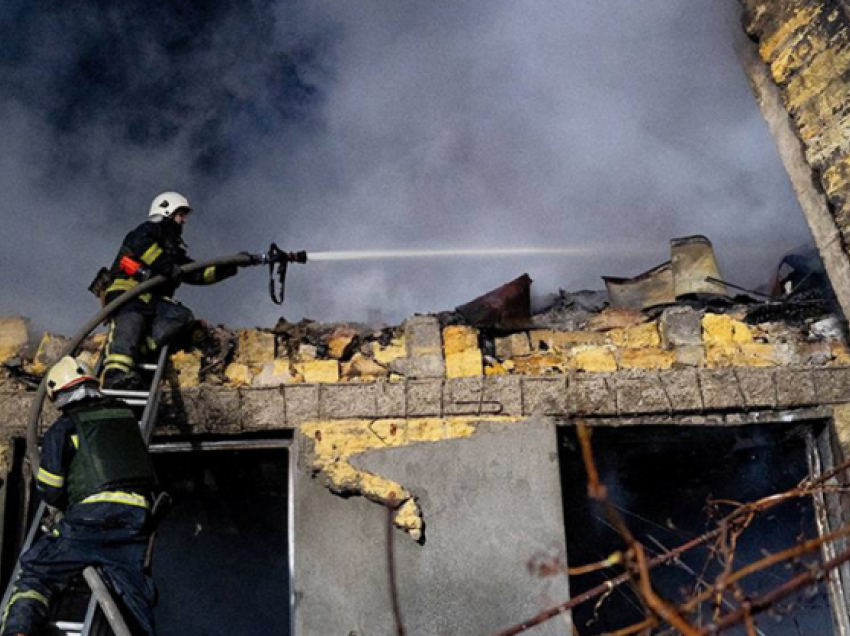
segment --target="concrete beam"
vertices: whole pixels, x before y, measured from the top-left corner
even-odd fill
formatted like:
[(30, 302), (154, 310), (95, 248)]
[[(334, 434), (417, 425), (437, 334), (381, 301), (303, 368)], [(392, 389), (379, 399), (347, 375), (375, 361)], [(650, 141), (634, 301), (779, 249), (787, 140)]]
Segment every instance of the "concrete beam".
[[(266, 430), (293, 429), (306, 422), (360, 419), (470, 417), (504, 416), (525, 418), (537, 415), (568, 418), (631, 420), (664, 415), (674, 419), (692, 416), (707, 417), (716, 414), (778, 411), (850, 402), (850, 366), (799, 367), (649, 370), (635, 370), (601, 374), (574, 373), (557, 376), (498, 376), (471, 378), (410, 380), (397, 383), (386, 382), (297, 385), (269, 388), (191, 387), (169, 393), (164, 397), (157, 430), (158, 435), (236, 434)], [(0, 433), (11, 437), (24, 435), (33, 393), (0, 393)], [(57, 414), (54, 409), (47, 409), (43, 421), (51, 423)]]

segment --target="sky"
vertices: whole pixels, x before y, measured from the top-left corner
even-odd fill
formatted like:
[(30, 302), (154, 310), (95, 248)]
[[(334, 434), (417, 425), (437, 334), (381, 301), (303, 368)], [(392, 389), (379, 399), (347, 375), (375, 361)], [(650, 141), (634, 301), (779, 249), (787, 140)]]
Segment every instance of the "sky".
[(525, 247), (580, 248), (579, 254), (309, 263), (290, 267), (286, 304), (280, 308), (268, 299), (266, 269), (256, 268), (214, 287), (182, 287), (177, 297), (214, 325), (271, 327), (279, 320), (360, 321), (378, 315), (392, 325), (413, 314), (448, 310), (527, 272), (537, 301), (559, 290), (602, 289), (601, 275), (632, 277), (668, 259), (670, 238), (704, 233), (714, 244), (722, 275), (730, 282), (753, 287), (768, 283), (781, 255), (812, 240), (734, 50), (740, 15), (736, 0), (482, 0), (411, 2), (392, 0), (245, 0), (241, 2), (176, 0), (69, 3), (56, 0), (5, 0), (0, 34), (0, 315), (26, 315), (34, 328), (71, 335), (100, 308), (86, 288), (100, 266), (110, 264), (124, 235), (145, 219), (150, 201), (162, 190), (186, 194), (196, 210), (184, 234), (196, 261), (246, 250), (263, 252), (273, 240), (286, 250), (324, 251)]

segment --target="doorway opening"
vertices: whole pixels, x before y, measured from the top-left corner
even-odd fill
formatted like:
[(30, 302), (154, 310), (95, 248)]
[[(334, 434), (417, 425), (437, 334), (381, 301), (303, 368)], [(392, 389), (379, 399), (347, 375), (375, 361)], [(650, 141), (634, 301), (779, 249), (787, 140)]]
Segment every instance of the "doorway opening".
[(159, 528), (153, 562), (154, 576), (160, 593), (156, 613), (157, 633), (161, 636), (184, 636), (188, 634), (264, 634), (284, 636), (291, 634), (291, 517), (289, 440), (160, 444), (151, 447), (161, 487), (172, 495), (173, 507)]

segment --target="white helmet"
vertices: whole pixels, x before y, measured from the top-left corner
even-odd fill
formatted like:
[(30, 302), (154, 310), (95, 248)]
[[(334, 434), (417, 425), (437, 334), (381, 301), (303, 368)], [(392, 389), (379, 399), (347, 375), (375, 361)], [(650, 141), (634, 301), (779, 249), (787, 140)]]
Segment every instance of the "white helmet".
[(66, 356), (62, 358), (52, 367), (47, 375), (47, 395), (51, 400), (55, 400), (57, 393), (80, 385), (87, 382), (97, 385), (98, 382), (89, 366), (85, 363), (70, 356)]
[(181, 194), (174, 192), (164, 192), (156, 197), (152, 202), (149, 213), (149, 217), (159, 217), (170, 218), (178, 211), (184, 209), (191, 211), (192, 209), (187, 199)]

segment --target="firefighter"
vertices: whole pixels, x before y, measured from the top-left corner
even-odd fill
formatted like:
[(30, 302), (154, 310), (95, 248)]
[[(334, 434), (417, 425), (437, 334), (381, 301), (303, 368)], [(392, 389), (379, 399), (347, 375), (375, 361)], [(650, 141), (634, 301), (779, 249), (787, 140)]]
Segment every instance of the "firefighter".
[(156, 481), (149, 455), (135, 416), (123, 403), (102, 396), (94, 373), (83, 363), (67, 355), (58, 362), (47, 375), (47, 394), (62, 414), (43, 436), (41, 460), (35, 481), (38, 492), (46, 503), (64, 512), (64, 516), (22, 556), (20, 573), (2, 619), (1, 636), (29, 636), (40, 633), (48, 613), (51, 597), (88, 566), (96, 566), (114, 596), (133, 634), (154, 635), (152, 610), (156, 590), (144, 566), (148, 541), (152, 528), (150, 509)]
[(181, 282), (196, 285), (206, 285), (219, 282), (236, 274), (237, 268), (232, 265), (210, 267), (181, 277), (181, 266), (192, 262), (182, 238), (182, 230), (193, 210), (185, 196), (175, 192), (165, 192), (155, 198), (150, 207), (149, 218), (126, 236), (111, 268), (112, 282), (106, 291), (104, 302), (108, 303), (152, 276), (161, 275), (167, 278), (168, 282), (134, 299), (117, 310), (111, 319), (105, 350), (104, 364), (101, 379), (103, 388), (133, 390), (141, 388), (135, 366), (145, 352), (152, 352), (187, 332), (195, 320), (191, 311), (171, 298)]

